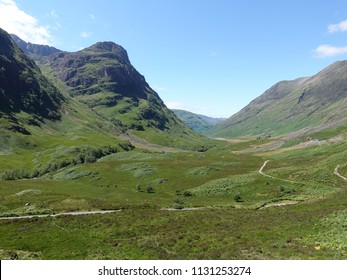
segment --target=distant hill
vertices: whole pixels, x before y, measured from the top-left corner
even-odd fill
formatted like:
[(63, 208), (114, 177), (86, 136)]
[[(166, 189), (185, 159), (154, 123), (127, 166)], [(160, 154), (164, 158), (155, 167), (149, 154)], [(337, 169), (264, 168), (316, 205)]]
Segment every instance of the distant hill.
[(240, 111), (222, 123), (218, 124), (209, 131), (209, 134), (218, 137), (234, 137), (252, 135), (278, 135), (296, 132), (302, 134), (308, 131), (318, 131), (325, 128), (337, 126), (347, 121), (347, 61), (339, 61), (331, 65), (312, 77), (302, 78), (290, 81), (282, 81), (276, 84), (261, 95)]
[(28, 43), (23, 40), (16, 35), (14, 34), (10, 34), (10, 35), (16, 44), (21, 48), (24, 53), (31, 56), (35, 58), (39, 58), (44, 56), (48, 56), (52, 54), (57, 52), (61, 52), (60, 50), (50, 46), (44, 45), (43, 45)]
[(221, 122), (226, 119), (220, 118), (214, 118), (206, 116), (193, 113), (188, 111), (176, 109), (171, 110), (188, 126), (197, 132), (203, 134), (210, 129), (215, 125)]

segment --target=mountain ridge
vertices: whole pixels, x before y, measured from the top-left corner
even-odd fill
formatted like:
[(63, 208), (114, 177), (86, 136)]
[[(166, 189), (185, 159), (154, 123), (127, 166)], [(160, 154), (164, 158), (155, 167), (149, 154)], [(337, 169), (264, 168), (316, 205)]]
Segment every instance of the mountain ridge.
[(38, 58), (44, 56), (48, 56), (54, 53), (58, 52), (62, 52), (62, 51), (54, 47), (53, 47), (46, 45), (35, 44), (28, 42), (26, 42), (14, 34), (10, 34), (11, 37), (23, 52), (35, 58)]
[[(76, 52), (67, 52), (46, 46), (31, 44), (36, 47), (31, 52), (26, 49), (29, 56), (34, 59), (44, 75), (55, 85), (69, 103), (75, 100), (74, 106), (78, 106), (79, 113), (88, 109), (91, 116), (95, 114), (119, 134), (126, 133), (146, 140), (154, 144), (171, 147), (190, 148), (195, 145), (197, 150), (201, 148), (202, 137), (187, 127), (172, 111), (168, 109), (158, 95), (148, 84), (145, 79), (131, 64), (126, 50), (121, 46), (113, 42), (98, 42), (86, 48)], [(73, 122), (82, 116), (74, 114), (76, 118)], [(31, 43), (24, 43), (23, 48)]]
[(282, 135), (302, 130), (309, 130), (313, 127), (318, 127), (322, 125), (333, 127), (339, 125), (341, 119), (347, 117), (347, 113), (345, 109), (347, 106), (347, 61), (338, 61), (330, 65), (311, 77), (300, 78), (289, 81), (281, 81), (272, 86), (261, 95), (253, 100), (245, 107), (222, 123), (212, 128), (209, 132), (210, 135), (221, 137), (234, 137), (264, 135)]

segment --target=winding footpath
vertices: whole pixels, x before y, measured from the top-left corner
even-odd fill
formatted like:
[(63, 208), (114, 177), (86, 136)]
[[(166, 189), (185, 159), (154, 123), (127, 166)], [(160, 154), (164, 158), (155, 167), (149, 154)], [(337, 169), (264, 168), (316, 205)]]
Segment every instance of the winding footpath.
[[(73, 216), (102, 214), (106, 214), (119, 212), (123, 210), (101, 210), (99, 211), (93, 211), (73, 212), (59, 213), (55, 214), (33, 215), (24, 216), (4, 217), (0, 217), (0, 220), (13, 220), (26, 219), (39, 218), (50, 217), (69, 216)], [(266, 166), (270, 160), (266, 160), (263, 164), (258, 171), (262, 175), (270, 178), (277, 179), (293, 183), (296, 181), (292, 181), (280, 178), (275, 177), (267, 174), (262, 171)], [(200, 208), (185, 208), (181, 209), (165, 208), (159, 210), (176, 211), (187, 211), (202, 210), (206, 210), (209, 208), (202, 207)], [(268, 205), (265, 205), (259, 209), (280, 206), (284, 206), (299, 203), (294, 201), (292, 202), (280, 203)], [(338, 171), (339, 166), (338, 164), (334, 170), (334, 174), (345, 181), (347, 181), (347, 178), (341, 175)]]
[(266, 160), (259, 170), (257, 171), (264, 176), (271, 178), (275, 178), (274, 179), (276, 178), (272, 176), (264, 173), (263, 170), (267, 164), (270, 160)]
[[(266, 160), (259, 170), (258, 171), (261, 175), (271, 178), (275, 179), (279, 179), (285, 181), (295, 183), (295, 181), (287, 180), (288, 179), (277, 178), (275, 177), (264, 173), (263, 170), (266, 166), (267, 164), (270, 160)], [(341, 166), (339, 165), (338, 164), (334, 170), (334, 174), (345, 181), (347, 181), (347, 178), (342, 175), (338, 172), (339, 167)]]
[(263, 172), (263, 170), (267, 164), (270, 160), (266, 160), (259, 170), (258, 171), (261, 175), (274, 179), (280, 180), (283, 181), (290, 183), (296, 183), (296, 181), (294, 181), (290, 180), (277, 177), (272, 176), (267, 174)]
[(87, 215), (98, 214), (105, 214), (117, 212), (119, 212), (122, 210), (101, 210), (99, 211), (95, 211), (75, 212), (70, 212), (54, 214), (34, 215), (23, 216), (5, 217), (1, 217), (0, 220), (13, 220), (24, 219), (39, 218), (50, 217), (69, 216)]
[(347, 178), (341, 175), (338, 171), (338, 169), (340, 165), (336, 165), (338, 166), (334, 169), (334, 174), (344, 180), (347, 181)]

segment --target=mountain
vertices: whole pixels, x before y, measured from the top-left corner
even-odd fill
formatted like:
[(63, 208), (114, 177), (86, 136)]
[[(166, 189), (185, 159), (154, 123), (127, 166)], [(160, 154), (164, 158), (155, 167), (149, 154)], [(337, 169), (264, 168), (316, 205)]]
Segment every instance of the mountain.
[(193, 113), (188, 111), (176, 109), (171, 110), (189, 127), (195, 131), (201, 134), (203, 134), (210, 129), (215, 125), (221, 122), (226, 119), (218, 118), (214, 118), (206, 116)]
[[(158, 95), (148, 84), (145, 79), (131, 64), (126, 51), (123, 47), (112, 42), (100, 42), (77, 52), (61, 52), (50, 55), (44, 65), (48, 70), (47, 75), (58, 84), (63, 84), (65, 90), (76, 100), (84, 104), (102, 117), (122, 127), (124, 131), (130, 131), (143, 138), (159, 144), (170, 145), (178, 140), (177, 138), (187, 139), (191, 137), (198, 137), (182, 123), (172, 111), (168, 109)], [(157, 134), (154, 138), (153, 132)]]
[(339, 61), (334, 63), (312, 77), (302, 78), (290, 81), (282, 81), (276, 84), (261, 95), (240, 111), (222, 123), (212, 128), (209, 132), (210, 135), (221, 137), (233, 137), (255, 135), (281, 135), (295, 132), (301, 134), (311, 131), (319, 131), (325, 128), (338, 126), (345, 122), (347, 117), (347, 61)]
[[(148, 84), (145, 79), (131, 64), (126, 49), (112, 42), (100, 42), (77, 52), (66, 52), (50, 47), (27, 43), (16, 36), (12, 36), (26, 53), (35, 60), (43, 73), (59, 90), (68, 101), (79, 107), (78, 111), (88, 112), (93, 120), (92, 114), (103, 122), (112, 126), (112, 130), (116, 130), (118, 134), (124, 133), (121, 138), (139, 142), (143, 139), (162, 146), (178, 147), (190, 149), (200, 149), (203, 138), (187, 127), (172, 111), (168, 109), (158, 95)], [(73, 122), (84, 117), (74, 113), (76, 118)]]
[(14, 41), (24, 53), (31, 56), (35, 58), (39, 58), (41, 57), (48, 56), (54, 53), (61, 52), (60, 50), (53, 47), (47, 45), (43, 45), (28, 43), (23, 40), (16, 35), (14, 34), (10, 34), (10, 35)]
[(38, 67), (36, 66), (35, 62), (23, 53), (4, 30), (0, 29), (0, 39), (1, 43), (0, 48), (0, 111), (7, 114), (25, 112), (35, 117), (41, 117), (49, 119), (59, 119), (61, 114), (60, 109), (64, 100), (63, 95), (58, 91), (56, 87), (45, 78)]

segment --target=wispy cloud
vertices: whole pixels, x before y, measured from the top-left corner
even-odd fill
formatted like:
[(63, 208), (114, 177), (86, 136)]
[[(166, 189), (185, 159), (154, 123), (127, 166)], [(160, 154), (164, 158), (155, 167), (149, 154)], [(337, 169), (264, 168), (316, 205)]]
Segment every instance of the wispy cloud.
[(92, 34), (91, 32), (90, 32), (84, 31), (80, 33), (80, 37), (85, 38), (83, 39), (90, 38)]
[(95, 15), (91, 14), (90, 13), (89, 18), (93, 21), (97, 20), (96, 19)]
[(328, 45), (320, 45), (314, 51), (316, 56), (321, 58), (337, 56), (337, 55), (341, 55), (347, 53), (347, 46), (343, 46), (339, 47)]
[(55, 18), (59, 18), (59, 17), (56, 11), (55, 10), (51, 10), (50, 14), (51, 16), (51, 17)]
[(187, 108), (187, 106), (182, 103), (178, 101), (175, 101), (171, 102), (167, 102), (166, 105), (169, 109), (179, 109), (186, 110)]
[(339, 23), (335, 24), (330, 24), (328, 27), (328, 32), (331, 33), (342, 32), (346, 32), (347, 30), (347, 20), (344, 20)]
[(0, 27), (7, 31), (7, 32), (15, 34), (24, 40), (29, 42), (41, 44), (45, 44), (49, 45), (53, 43), (53, 38), (51, 34), (48, 26), (44, 26), (39, 24), (38, 20), (34, 17), (28, 14), (22, 10), (18, 7), (15, 1), (11, 0), (0, 0)]

